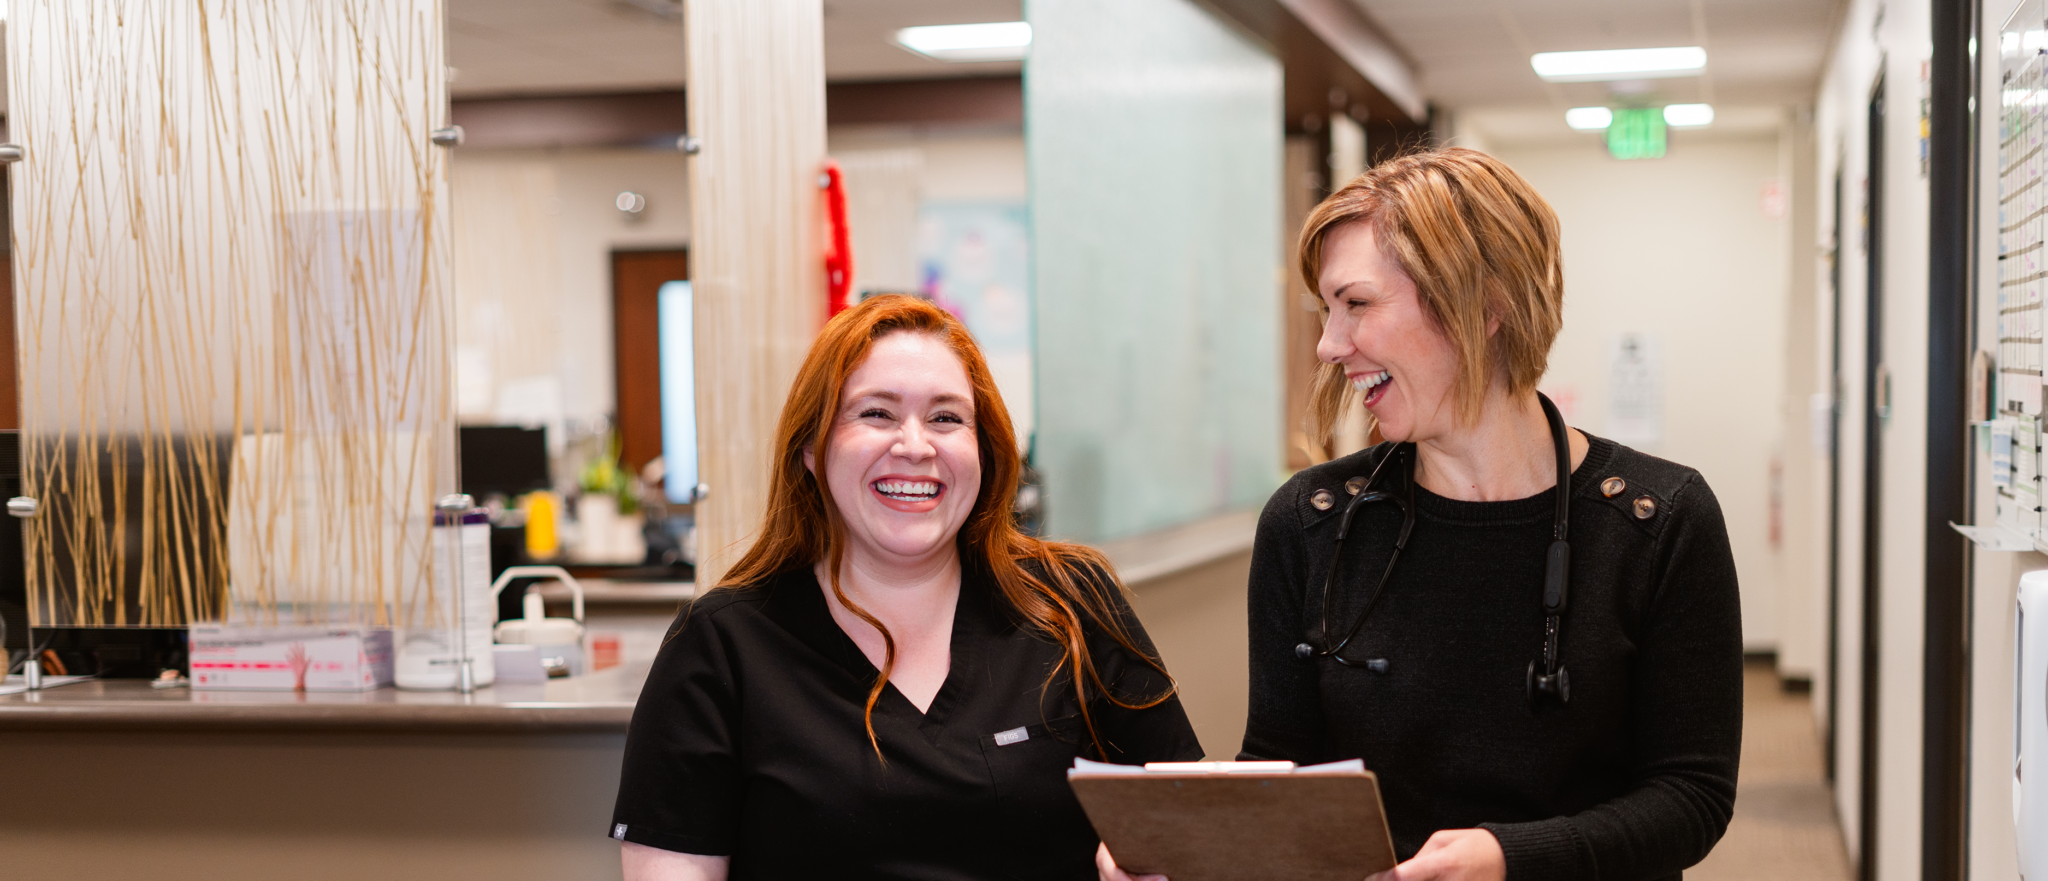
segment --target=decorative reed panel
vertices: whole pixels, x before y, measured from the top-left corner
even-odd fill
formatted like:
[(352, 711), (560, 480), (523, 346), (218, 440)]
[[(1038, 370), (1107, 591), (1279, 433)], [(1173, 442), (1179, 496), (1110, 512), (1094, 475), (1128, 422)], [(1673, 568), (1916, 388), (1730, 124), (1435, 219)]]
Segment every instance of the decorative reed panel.
[(12, 174), (26, 492), (43, 502), (27, 532), (30, 617), (37, 626), (167, 626), (236, 618), (396, 623), (434, 591), (429, 545), (432, 499), (454, 487), (445, 153), (429, 136), (447, 115), (442, 7), (438, 0), (278, 0), (264, 3), (11, 0), (6, 31), (11, 138), (27, 152)]
[(799, 363), (824, 318), (817, 182), (825, 150), (822, 8), (819, 0), (684, 0), (690, 127), (704, 145), (690, 164), (692, 252), (701, 473), (710, 495), (697, 505), (700, 555), (698, 582), (714, 585), (753, 536), (765, 511), (775, 424)]

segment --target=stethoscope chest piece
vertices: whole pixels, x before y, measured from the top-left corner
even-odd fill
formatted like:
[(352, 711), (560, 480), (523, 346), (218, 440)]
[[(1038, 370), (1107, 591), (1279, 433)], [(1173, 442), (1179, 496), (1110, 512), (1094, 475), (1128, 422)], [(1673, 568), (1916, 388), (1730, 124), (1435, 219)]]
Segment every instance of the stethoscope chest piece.
[[(1384, 658), (1372, 658), (1359, 663), (1346, 662), (1346, 666), (1359, 666), (1378, 674), (1386, 674), (1390, 669), (1390, 662)], [(1305, 661), (1314, 659), (1317, 655), (1317, 650), (1310, 644), (1305, 642), (1296, 644), (1294, 652), (1297, 659)]]
[(1527, 667), (1527, 694), (1529, 707), (1532, 712), (1538, 710), (1546, 700), (1554, 699), (1560, 705), (1568, 704), (1570, 699), (1570, 686), (1568, 670), (1560, 666), (1554, 674), (1542, 673), (1538, 662), (1532, 660)]

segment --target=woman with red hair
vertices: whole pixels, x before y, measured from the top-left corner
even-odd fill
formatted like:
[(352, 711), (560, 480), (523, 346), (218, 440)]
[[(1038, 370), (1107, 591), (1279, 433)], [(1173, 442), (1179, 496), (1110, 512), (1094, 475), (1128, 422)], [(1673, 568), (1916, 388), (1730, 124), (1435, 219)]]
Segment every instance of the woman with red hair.
[(1093, 878), (1098, 841), (1064, 778), (1076, 757), (1128, 763), (1197, 759), (1202, 752), (1167, 676), (1103, 556), (1091, 549), (1024, 536), (1010, 518), (1021, 460), (1010, 420), (979, 349), (960, 322), (928, 302), (885, 295), (859, 303), (828, 322), (793, 384), (778, 427), (770, 503), (757, 541), (720, 583), (692, 604), (654, 664), (631, 723), (613, 826), (629, 881), (734, 877)]

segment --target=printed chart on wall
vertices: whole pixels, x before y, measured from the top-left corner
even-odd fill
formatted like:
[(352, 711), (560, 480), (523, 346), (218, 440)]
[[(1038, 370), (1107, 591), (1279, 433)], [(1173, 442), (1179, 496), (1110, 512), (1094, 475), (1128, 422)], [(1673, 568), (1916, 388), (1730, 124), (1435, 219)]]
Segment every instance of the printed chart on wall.
[(1028, 234), (1026, 206), (1016, 202), (932, 202), (921, 206), (918, 257), (921, 293), (964, 321), (980, 345), (1015, 425), (1021, 446), (1030, 444), (1035, 412), (1028, 276)]
[(1999, 527), (2027, 538), (2036, 546), (2048, 549), (2042, 527), (2040, 457), (2043, 348), (2043, 291), (2048, 285), (2048, 220), (2048, 191), (2044, 191), (2044, 172), (2048, 172), (2048, 155), (2044, 155), (2044, 110), (2048, 110), (2048, 32), (2042, 0), (2028, 0), (2017, 7), (2001, 29), (2001, 111), (1998, 190), (1999, 210), (1997, 397), (1999, 411), (1989, 426), (1993, 482), (1996, 488)]
[(1608, 412), (1605, 433), (1610, 439), (1646, 451), (1654, 451), (1664, 438), (1664, 386), (1660, 343), (1657, 337), (1644, 333), (1629, 332), (1616, 335), (1610, 346)]

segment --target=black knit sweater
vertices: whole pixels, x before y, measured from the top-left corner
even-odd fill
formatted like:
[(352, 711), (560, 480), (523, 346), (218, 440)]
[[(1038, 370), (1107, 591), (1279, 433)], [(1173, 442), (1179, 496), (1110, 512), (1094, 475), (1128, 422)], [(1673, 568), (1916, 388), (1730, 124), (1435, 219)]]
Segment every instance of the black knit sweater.
[(1300, 472), (1272, 496), (1260, 519), (1249, 586), (1251, 692), (1242, 758), (1319, 762), (1359, 757), (1378, 775), (1397, 849), (1405, 860), (1437, 829), (1485, 827), (1501, 841), (1509, 880), (1576, 879), (1627, 881), (1673, 878), (1705, 856), (1727, 828), (1735, 797), (1742, 709), (1741, 634), (1736, 574), (1718, 502), (1698, 472), (1592, 437), (1590, 452), (1572, 475), (1570, 604), (1563, 622), (1560, 658), (1570, 677), (1571, 703), (1532, 711), (1525, 697), (1528, 663), (1541, 657), (1544, 620), (1540, 595), (1555, 506), (1553, 491), (1509, 502), (1464, 502), (1415, 489), (1416, 524), (1398, 567), (1345, 657), (1388, 661), (1383, 673), (1295, 655), (1300, 642), (1325, 647), (1349, 628), (1385, 565), (1402, 518), (1394, 502), (1369, 502), (1359, 510), (1342, 556), (1328, 639), (1321, 632), (1322, 586), (1350, 478), (1366, 474), (1393, 447), (1386, 444)]

